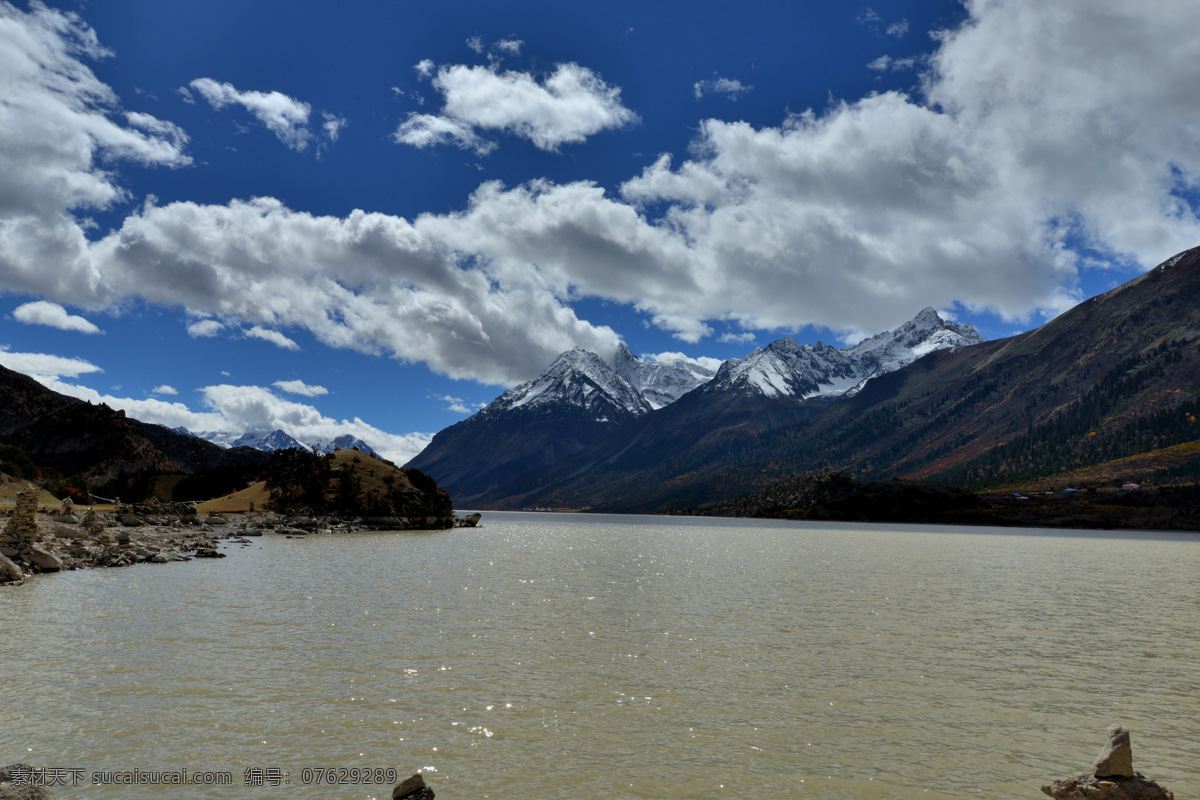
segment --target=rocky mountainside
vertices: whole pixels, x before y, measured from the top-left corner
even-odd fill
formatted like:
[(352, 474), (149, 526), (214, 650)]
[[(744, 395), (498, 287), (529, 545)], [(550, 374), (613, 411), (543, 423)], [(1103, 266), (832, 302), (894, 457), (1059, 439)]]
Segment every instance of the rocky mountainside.
[(349, 434), (342, 435), (331, 440), (314, 440), (307, 442), (302, 442), (279, 428), (269, 431), (251, 431), (238, 434), (225, 431), (213, 431), (193, 432), (185, 428), (174, 428), (175, 432), (189, 436), (193, 436), (226, 448), (248, 447), (267, 453), (288, 449), (316, 450), (322, 454), (329, 454), (338, 449), (357, 449), (363, 452), (376, 455), (375, 451), (366, 443), (360, 439)]
[(856, 393), (871, 379), (903, 366), (930, 351), (971, 345), (982, 340), (971, 326), (948, 323), (928, 308), (894, 331), (884, 332), (853, 347), (837, 349), (823, 344), (801, 345), (789, 336), (743, 358), (726, 361), (715, 374), (694, 361), (641, 362), (622, 344), (611, 367), (595, 354), (578, 349), (560, 355), (538, 378), (506, 392), (474, 416), (437, 434), (427, 448), (408, 464), (428, 472), (465, 504), (525, 505), (525, 496), (563, 478), (560, 472), (587, 474), (590, 469), (637, 468), (696, 447), (728, 447), (749, 436), (805, 419), (817, 410), (816, 400)]
[[(1142, 276), (1079, 305), (1038, 329), (1008, 339), (934, 351), (901, 369), (878, 375), (850, 397), (814, 398), (804, 405), (788, 404), (782, 391), (768, 400), (723, 406), (696, 402), (717, 380), (574, 457), (564, 470), (570, 477), (521, 499), (528, 504), (599, 507), (614, 510), (647, 510), (698, 504), (755, 490), (777, 481), (824, 470), (841, 470), (861, 481), (890, 477), (929, 478), (951, 484), (985, 486), (1071, 475), (1085, 469), (1104, 476), (1105, 466), (1136, 459), (1149, 474), (1159, 467), (1193, 480), (1200, 474), (1200, 318), (1200, 250), (1182, 253)], [(796, 386), (772, 381), (773, 388)]]
[(35, 464), (55, 469), (65, 475), (82, 475), (95, 482), (101, 482), (123, 473), (170, 472), (187, 474), (219, 466), (259, 461), (265, 463), (265, 454), (244, 448), (223, 449), (205, 441), (181, 435), (162, 426), (142, 423), (104, 405), (95, 405), (51, 391), (28, 376), (0, 367), (0, 443), (19, 447)]
[(673, 402), (691, 390), (711, 380), (714, 371), (694, 361), (683, 359), (668, 361), (645, 361), (638, 359), (623, 342), (619, 346), (613, 361), (613, 371), (640, 393), (652, 409), (658, 409)]
[(615, 428), (651, 412), (651, 406), (638, 391), (596, 355), (578, 348), (561, 354), (539, 377), (508, 391), (473, 416), (436, 434), (430, 444), (405, 466), (427, 472), (451, 492), (459, 505), (468, 507), (496, 494), (507, 496), (541, 484), (548, 470), (570, 455), (579, 452)]
[(788, 336), (742, 358), (725, 361), (704, 390), (710, 393), (738, 392), (763, 395), (769, 397), (789, 396), (801, 399), (824, 396), (840, 396), (855, 393), (872, 378), (900, 368), (933, 351), (974, 345), (984, 341), (973, 327), (944, 321), (933, 308), (927, 307), (913, 319), (893, 331), (880, 333), (852, 347), (836, 348), (819, 342), (815, 345), (801, 345)]

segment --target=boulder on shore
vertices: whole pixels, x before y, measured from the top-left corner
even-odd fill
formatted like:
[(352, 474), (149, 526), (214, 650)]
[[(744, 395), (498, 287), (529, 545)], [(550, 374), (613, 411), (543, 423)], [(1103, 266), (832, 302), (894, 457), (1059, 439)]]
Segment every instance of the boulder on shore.
[(48, 787), (39, 783), (40, 776), (37, 770), (29, 764), (19, 763), (0, 768), (0, 800), (54, 800), (56, 794)]
[(1050, 785), (1041, 787), (1043, 793), (1057, 800), (1175, 800), (1172, 792), (1133, 770), (1129, 730), (1114, 723), (1107, 731), (1107, 742), (1094, 762), (1092, 772), (1054, 781)]

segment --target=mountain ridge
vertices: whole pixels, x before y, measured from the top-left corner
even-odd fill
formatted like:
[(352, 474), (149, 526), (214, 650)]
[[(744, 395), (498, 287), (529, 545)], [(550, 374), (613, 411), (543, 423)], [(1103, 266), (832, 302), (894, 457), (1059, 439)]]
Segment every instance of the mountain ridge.
[[(639, 462), (679, 448), (733, 439), (799, 421), (814, 413), (817, 401), (857, 392), (872, 379), (907, 364), (927, 351), (970, 345), (982, 340), (972, 326), (946, 322), (931, 308), (924, 309), (909, 322), (852, 346), (802, 345), (787, 336), (742, 358), (726, 360), (714, 374), (698, 363), (641, 362), (622, 344), (610, 366), (598, 356), (579, 349), (560, 354), (539, 377), (506, 392), (473, 416), (441, 432), (408, 464), (427, 472), (469, 503), (519, 503), (517, 498), (546, 486), (557, 468), (575, 474), (625, 458)], [(640, 392), (651, 389), (654, 403)]]

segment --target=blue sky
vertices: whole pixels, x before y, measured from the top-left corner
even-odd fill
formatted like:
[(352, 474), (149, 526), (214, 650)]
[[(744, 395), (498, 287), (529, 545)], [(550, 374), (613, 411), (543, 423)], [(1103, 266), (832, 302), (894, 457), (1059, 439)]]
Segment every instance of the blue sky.
[(669, 3), (460, 3), (170, 2), (0, 3), (0, 362), (63, 392), (124, 408), (134, 417), (199, 430), (283, 429), (306, 440), (353, 433), (397, 460), (575, 345), (607, 355), (623, 340), (637, 353), (725, 359), (784, 336), (845, 344), (904, 322), (928, 304), (994, 338), (1028, 329), (1200, 242), (1200, 49), (1196, 3), (1139, 0)]

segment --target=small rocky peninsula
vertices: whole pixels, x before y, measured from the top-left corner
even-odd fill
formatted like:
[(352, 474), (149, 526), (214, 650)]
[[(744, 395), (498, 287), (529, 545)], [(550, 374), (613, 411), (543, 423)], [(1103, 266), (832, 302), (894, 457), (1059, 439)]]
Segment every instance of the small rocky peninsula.
[(250, 537), (272, 534), (291, 537), (372, 530), (435, 530), (476, 526), (480, 515), (425, 514), (369, 516), (251, 511), (223, 514), (201, 512), (191, 503), (149, 501), (102, 512), (75, 507), (69, 499), (56, 508), (39, 508), (37, 490), (29, 485), (17, 495), (16, 505), (0, 523), (0, 585), (16, 585), (30, 575), (82, 568), (120, 567), (143, 563), (164, 563), (225, 556), (216, 546), (222, 539), (247, 545)]
[(1106, 743), (1095, 760), (1090, 772), (1054, 781), (1049, 785), (1041, 787), (1043, 792), (1056, 800), (1174, 800), (1174, 795), (1170, 790), (1134, 771), (1129, 730), (1116, 723), (1108, 727)]

